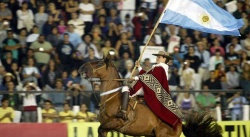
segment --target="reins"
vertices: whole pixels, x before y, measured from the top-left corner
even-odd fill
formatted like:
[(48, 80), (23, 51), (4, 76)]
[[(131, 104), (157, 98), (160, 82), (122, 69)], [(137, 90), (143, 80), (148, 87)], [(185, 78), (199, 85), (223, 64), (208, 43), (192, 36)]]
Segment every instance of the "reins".
[[(105, 95), (111, 94), (117, 92), (117, 93), (113, 95), (104, 101), (103, 103), (99, 104), (100, 107), (104, 105), (109, 101), (119, 94), (120, 93), (116, 91), (118, 91), (122, 88), (120, 87), (118, 87), (118, 88), (107, 91), (104, 92), (99, 95), (102, 96), (107, 96)], [(126, 79), (117, 78), (113, 79), (104, 79), (96, 80), (92, 80), (92, 76), (88, 81), (90, 81), (93, 91), (94, 89), (93, 83), (96, 82), (103, 82), (108, 81), (108, 83), (112, 82), (113, 81), (119, 81), (119, 83), (121, 82), (122, 84), (120, 85), (123, 85), (122, 81), (125, 81)], [(94, 76), (94, 74), (95, 74), (97, 70), (104, 68), (102, 67), (107, 67), (107, 64), (104, 65), (98, 68), (94, 68), (90, 62), (88, 62), (88, 63), (92, 70)], [(116, 67), (114, 67), (116, 70), (118, 77), (119, 75), (119, 74)], [(96, 101), (97, 100), (98, 100), (96, 96), (95, 94)], [(112, 66), (114, 65), (113, 63)]]

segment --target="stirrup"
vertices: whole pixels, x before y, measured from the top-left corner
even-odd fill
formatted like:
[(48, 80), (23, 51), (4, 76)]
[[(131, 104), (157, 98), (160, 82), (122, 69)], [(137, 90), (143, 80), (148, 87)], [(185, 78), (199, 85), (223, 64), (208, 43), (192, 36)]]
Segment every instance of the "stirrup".
[(117, 114), (116, 115), (117, 118), (122, 118), (124, 120), (128, 120), (126, 112), (128, 111), (123, 110), (119, 110)]

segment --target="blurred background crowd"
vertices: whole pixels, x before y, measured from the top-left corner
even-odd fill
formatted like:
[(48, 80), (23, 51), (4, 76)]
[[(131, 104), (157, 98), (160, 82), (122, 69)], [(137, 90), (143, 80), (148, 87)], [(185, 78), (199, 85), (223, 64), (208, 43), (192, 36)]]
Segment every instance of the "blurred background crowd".
[[(21, 122), (37, 122), (37, 107), (42, 107), (43, 122), (69, 122), (75, 119), (79, 121), (95, 121), (98, 110), (100, 83), (95, 82), (93, 88), (87, 80), (80, 78), (77, 70), (84, 63), (102, 58), (112, 51), (113, 58), (122, 78), (129, 78), (133, 69), (135, 60), (139, 58), (140, 52), (139, 47), (145, 44), (168, 0), (5, 0), (0, 0), (0, 91), (7, 91), (7, 94), (0, 94), (1, 105), (0, 112), (0, 122), (10, 122), (13, 117), (13, 110), (22, 111)], [(183, 93), (173, 92), (172, 96), (183, 111), (183, 113), (189, 113), (193, 110), (210, 111), (219, 105), (223, 108), (224, 119), (242, 120), (242, 106), (247, 104), (250, 97), (250, 28), (249, 24), (250, 14), (250, 0), (242, 0), (237, 2), (237, 10), (231, 13), (238, 19), (242, 18), (245, 24), (240, 30), (241, 36), (237, 37), (209, 34), (172, 25), (160, 24), (150, 41), (148, 46), (162, 46), (176, 59), (169, 62), (169, 85), (171, 91), (180, 90), (190, 91), (203, 90), (208, 92), (196, 93), (187, 92)], [(147, 58), (140, 63), (145, 70), (150, 69), (153, 63)], [(217, 5), (226, 10), (225, 4), (230, 1), (224, 0), (213, 0)], [(244, 92), (226, 93), (228, 89), (242, 89)], [(75, 114), (71, 111), (73, 106), (80, 106), (79, 112)], [(49, 93), (32, 93), (32, 91), (52, 91)], [(218, 93), (210, 93), (209, 90), (218, 90)], [(26, 93), (18, 93), (18, 91), (26, 91)]]

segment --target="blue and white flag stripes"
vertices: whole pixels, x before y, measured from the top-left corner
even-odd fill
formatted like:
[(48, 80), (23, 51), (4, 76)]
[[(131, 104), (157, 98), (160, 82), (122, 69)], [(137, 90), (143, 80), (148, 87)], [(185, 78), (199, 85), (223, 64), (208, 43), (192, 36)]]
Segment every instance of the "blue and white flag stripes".
[(201, 31), (203, 32), (216, 34), (229, 35), (240, 36), (238, 29), (242, 27), (244, 24), (242, 19), (236, 19), (228, 12), (223, 9), (222, 9), (213, 2), (213, 0), (169, 0), (169, 1), (162, 16), (161, 15), (160, 23), (177, 25), (182, 27), (184, 28), (188, 28)]

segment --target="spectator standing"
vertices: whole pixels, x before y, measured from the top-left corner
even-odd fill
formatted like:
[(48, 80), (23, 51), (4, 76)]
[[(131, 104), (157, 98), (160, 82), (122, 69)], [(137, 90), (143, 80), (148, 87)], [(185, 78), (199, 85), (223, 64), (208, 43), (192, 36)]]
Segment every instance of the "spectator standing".
[(84, 31), (85, 26), (84, 21), (78, 18), (78, 16), (77, 12), (72, 12), (71, 14), (71, 18), (70, 19), (67, 23), (68, 25), (72, 24), (74, 27), (74, 33), (75, 31), (78, 35), (82, 36), (85, 32)]
[(132, 20), (132, 22), (135, 28), (134, 31), (134, 35), (136, 39), (139, 43), (140, 44), (142, 44), (143, 40), (148, 33), (148, 31), (150, 27), (150, 22), (148, 18), (146, 13), (143, 11), (139, 11), (141, 12), (136, 13)]
[(3, 21), (4, 20), (11, 21), (13, 17), (12, 14), (11, 10), (6, 6), (8, 6), (5, 2), (1, 1), (0, 4), (0, 20)]
[(39, 5), (38, 11), (35, 15), (35, 22), (39, 29), (39, 32), (42, 32), (42, 29), (45, 23), (46, 23), (48, 19), (48, 15), (49, 14), (45, 13), (45, 5)]
[(39, 69), (35, 66), (35, 62), (34, 58), (29, 58), (27, 61), (27, 66), (24, 67), (23, 70), (22, 74), (23, 78), (23, 83), (29, 82), (33, 82), (37, 84), (38, 84), (38, 79), (40, 78), (40, 74)]
[(152, 24), (154, 20), (156, 15), (157, 7), (157, 0), (144, 0), (141, 5), (141, 7), (145, 8), (146, 10), (147, 8), (147, 15), (149, 15), (149, 20)]
[(7, 98), (3, 98), (1, 101), (2, 106), (0, 108), (0, 123), (12, 123), (14, 118), (14, 112), (13, 108), (9, 107), (9, 100)]
[[(177, 102), (176, 100), (177, 105), (181, 108), (183, 114), (188, 114), (195, 110), (196, 106), (196, 102), (195, 98), (192, 94), (188, 93), (180, 93), (177, 98)], [(189, 88), (186, 89), (189, 90)]]
[[(90, 107), (89, 111), (92, 112), (96, 113), (97, 114), (99, 113), (100, 105), (99, 106), (100, 98), (100, 94), (99, 96), (101, 87), (100, 83), (96, 82), (93, 87), (94, 87), (90, 94), (91, 94), (90, 97)], [(86, 91), (88, 91), (87, 89)]]
[(55, 52), (58, 45), (61, 41), (60, 37), (61, 39), (61, 34), (59, 32), (57, 27), (53, 27), (51, 30), (51, 34), (47, 35), (46, 40), (50, 43), (53, 48), (52, 54), (55, 55)]
[[(203, 93), (199, 93), (199, 94), (196, 98), (196, 100), (199, 110), (203, 111), (208, 112), (213, 108), (215, 107), (216, 103), (216, 99), (214, 95), (208, 92), (201, 92)], [(204, 85), (203, 88), (203, 90), (209, 90), (208, 86), (206, 85)]]
[(63, 123), (72, 123), (73, 121), (74, 115), (73, 111), (71, 111), (70, 105), (66, 103), (65, 102), (63, 109), (63, 111), (60, 111), (59, 114), (60, 122)]
[[(5, 73), (4, 74), (2, 83), (4, 87), (5, 86), (7, 89), (7, 83), (10, 82), (14, 82), (15, 80), (15, 78), (13, 74), (9, 72)], [(14, 84), (15, 86), (15, 83)], [(6, 89), (5, 88), (5, 90), (6, 90)]]
[(42, 93), (31, 93), (34, 91), (41, 91), (41, 90), (35, 83), (31, 83), (27, 82), (24, 87), (23, 90), (24, 91), (26, 91), (26, 93), (23, 93), (21, 94), (23, 102), (23, 108), (24, 118), (24, 122), (30, 122), (34, 123), (37, 122), (37, 105), (38, 101), (36, 100), (37, 96), (41, 94)]
[(107, 36), (107, 32), (108, 34), (109, 29), (106, 22), (106, 16), (104, 15), (99, 15), (98, 18), (98, 20), (96, 24), (97, 25), (100, 27), (101, 31), (101, 32), (105, 39)]
[(111, 23), (112, 22), (116, 24), (117, 25), (121, 23), (121, 19), (120, 18), (117, 14), (117, 10), (115, 8), (111, 8), (109, 11), (109, 15), (111, 15), (107, 17), (107, 24)]
[(218, 38), (216, 39), (214, 39), (213, 44), (210, 48), (210, 51), (211, 55), (215, 55), (217, 50), (219, 50), (222, 56), (226, 55), (225, 54), (225, 51), (223, 47), (222, 47)]
[(48, 19), (46, 23), (44, 24), (42, 30), (42, 34), (46, 35), (46, 36), (52, 33), (51, 29), (52, 31), (52, 27), (53, 28), (57, 26), (56, 22), (54, 20), (52, 15), (48, 15)]
[(215, 89), (213, 90), (218, 89), (222, 89), (222, 87), (220, 81), (221, 80), (216, 79), (216, 75), (214, 71), (210, 71), (210, 78), (204, 82), (204, 85), (208, 86), (208, 89)]
[[(3, 20), (1, 24), (0, 22), (0, 54), (3, 54), (3, 45), (5, 44), (1, 43), (7, 38), (7, 30), (11, 29), (10, 28), (9, 22), (5, 20)], [(4, 58), (2, 57), (4, 56), (0, 56), (0, 59)]]
[(119, 55), (115, 49), (115, 48), (112, 47), (111, 42), (108, 38), (106, 41), (105, 39), (104, 45), (102, 49), (102, 53), (101, 57), (105, 57), (110, 53), (108, 52), (113, 51), (116, 53), (114, 53), (117, 58)]
[(105, 7), (106, 12), (109, 12), (111, 10), (109, 9), (116, 8), (117, 8), (118, 4), (119, 1), (120, 3), (120, 0), (107, 0), (109, 1), (105, 0), (103, 2), (104, 9)]
[(24, 2), (26, 1), (22, 2), (22, 4), (21, 9), (17, 10), (17, 14), (18, 20), (17, 29), (25, 28), (29, 31), (28, 32), (33, 28), (34, 22), (34, 15), (31, 9), (28, 8), (28, 2)]
[(120, 17), (122, 21), (125, 21), (126, 16), (129, 15), (130, 17), (134, 17), (135, 13), (136, 3), (136, 1), (132, 0), (127, 0), (125, 1), (121, 1), (117, 4), (119, 5), (118, 8), (120, 12)]
[(209, 77), (209, 71), (208, 67), (209, 69), (210, 53), (206, 50), (204, 48), (204, 44), (201, 42), (197, 42), (197, 44), (196, 44), (198, 48), (198, 49), (195, 53), (196, 56), (198, 56), (201, 62), (201, 64), (199, 68), (198, 67), (198, 72), (201, 78), (202, 81), (203, 79), (203, 81), (208, 79)]
[(193, 89), (194, 88), (196, 83), (195, 82), (194, 77), (195, 79), (195, 73), (194, 69), (190, 67), (190, 63), (189, 60), (186, 60), (183, 64), (183, 68), (179, 70), (180, 78), (180, 86), (185, 87), (187, 86), (188, 87)]
[(240, 58), (238, 54), (234, 51), (234, 45), (230, 45), (229, 47), (229, 51), (230, 52), (226, 53), (225, 58), (226, 69), (227, 71), (230, 65), (234, 65), (238, 67), (240, 66)]
[(21, 73), (21, 68), (19, 68), (18, 63), (13, 62), (11, 65), (11, 69), (10, 73), (15, 77), (14, 82), (16, 86), (17, 84), (16, 89), (17, 91), (21, 91), (23, 87), (23, 85), (21, 81), (21, 75), (20, 71)]
[(73, 84), (70, 86), (69, 85), (69, 90), (70, 90), (72, 94), (69, 101), (70, 106), (79, 106), (84, 103), (86, 104), (89, 103), (89, 100), (87, 100), (87, 96), (86, 98), (81, 91), (82, 91), (82, 89), (79, 84), (75, 84), (77, 83)]
[(29, 48), (30, 46), (30, 44), (36, 41), (40, 35), (39, 30), (40, 29), (36, 26), (33, 26), (32, 33), (29, 34), (27, 38), (27, 43)]
[(65, 7), (66, 15), (67, 20), (68, 20), (72, 17), (72, 13), (76, 13), (77, 12), (79, 8), (78, 3), (78, 1), (71, 0), (67, 0), (65, 3)]
[(241, 46), (238, 42), (238, 38), (237, 37), (233, 37), (231, 40), (231, 43), (228, 43), (226, 46), (226, 52), (228, 53), (232, 52), (230, 50), (230, 46), (236, 54), (241, 54), (242, 50), (242, 44)]
[[(56, 60), (50, 59), (47, 67), (42, 77), (43, 81), (43, 85), (46, 87), (55, 88), (56, 84), (56, 81), (59, 77), (60, 79), (61, 71), (55, 61)], [(53, 101), (52, 101), (52, 102), (56, 103)]]
[(233, 105), (231, 109), (231, 120), (235, 121), (238, 120), (243, 120), (243, 105), (247, 104), (248, 102), (244, 96), (242, 96), (240, 92), (236, 92), (238, 93), (235, 93), (232, 97), (227, 100), (229, 104), (231, 102)]
[(69, 24), (67, 27), (67, 31), (63, 34), (67, 33), (69, 36), (69, 40), (70, 42), (74, 47), (75, 50), (79, 45), (80, 44), (82, 43), (82, 39), (81, 39), (80, 35), (75, 32), (74, 31), (74, 25), (73, 24)]
[(122, 58), (120, 58), (117, 62), (119, 72), (121, 72), (125, 70), (125, 62), (128, 60), (132, 60), (132, 59), (129, 54), (128, 52), (124, 52), (122, 56)]
[(57, 110), (59, 112), (63, 110), (64, 103), (66, 103), (66, 94), (61, 92), (61, 91), (65, 91), (65, 86), (64, 88), (63, 81), (61, 79), (57, 79), (56, 82), (55, 87), (54, 89), (50, 88), (45, 87), (47, 88), (46, 89), (50, 90), (54, 90), (55, 92), (49, 94), (49, 99), (53, 102), (55, 110)]
[(72, 57), (72, 54), (75, 52), (74, 47), (70, 42), (69, 39), (69, 34), (65, 33), (63, 36), (63, 41), (59, 43), (59, 44), (56, 48), (56, 56), (55, 54), (56, 63), (61, 65), (61, 69), (64, 71), (69, 71), (72, 63), (71, 61)]
[(50, 2), (49, 4), (49, 8), (47, 9), (49, 9), (48, 14), (52, 16), (53, 17), (53, 21), (58, 25), (59, 25), (59, 21), (62, 19), (63, 19), (61, 12), (61, 10), (57, 9), (57, 8), (54, 2)]
[(215, 72), (216, 79), (221, 79), (221, 77), (226, 76), (225, 70), (224, 66), (220, 63), (218, 63), (215, 68), (214, 72)]
[(173, 64), (177, 66), (178, 69), (180, 69), (181, 65), (183, 62), (184, 58), (184, 54), (182, 53), (180, 53), (180, 48), (177, 46), (175, 46), (174, 49), (174, 51), (172, 55), (174, 59), (173, 62)]
[(131, 17), (134, 17), (129, 15), (129, 14), (126, 14), (124, 21), (122, 23), (124, 27), (124, 31), (127, 32), (133, 32), (134, 28), (134, 26), (132, 22)]
[(100, 58), (100, 56), (96, 47), (92, 42), (92, 36), (90, 34), (87, 34), (83, 35), (83, 41), (77, 48), (77, 52), (78, 50), (83, 59), (89, 56), (88, 52), (91, 47), (94, 51), (94, 53), (96, 58)]
[(89, 2), (91, 0), (82, 0), (82, 1), (79, 5), (80, 16), (79, 17), (85, 24), (84, 33), (87, 34), (91, 31), (93, 23), (93, 15), (95, 11), (95, 8), (93, 4)]
[(216, 52), (214, 56), (210, 57), (209, 64), (209, 70), (211, 71), (215, 70), (217, 64), (222, 64), (223, 69), (225, 67), (224, 63), (224, 59), (221, 55), (221, 51), (218, 49), (216, 49)]
[(230, 65), (229, 68), (229, 70), (226, 74), (227, 82), (230, 87), (230, 89), (234, 89), (239, 87), (239, 81), (240, 75), (237, 71), (236, 73), (236, 67), (232, 65)]
[(81, 79), (79, 75), (78, 76), (78, 72), (77, 68), (73, 68), (70, 73), (70, 76), (68, 77), (68, 81), (72, 81), (70, 82), (77, 84), (75, 83), (80, 83)]
[(17, 30), (17, 11), (19, 8), (19, 2), (18, 4), (17, 0), (9, 0), (8, 3), (8, 7), (12, 13), (12, 19), (10, 23), (11, 25), (9, 26), (12, 26), (14, 30)]
[(21, 62), (21, 66), (19, 67), (25, 67), (27, 64), (29, 58), (34, 58), (34, 51), (31, 49), (27, 49), (27, 53), (26, 53), (24, 57), (23, 55)]
[(8, 30), (7, 33), (7, 37), (3, 42), (5, 52), (8, 51), (10, 51), (12, 53), (12, 57), (17, 60), (18, 60), (19, 54), (19, 49), (21, 48), (20, 43), (18, 39), (14, 38), (13, 33), (13, 31), (12, 30)]
[(51, 55), (53, 49), (51, 44), (49, 42), (45, 41), (45, 35), (43, 35), (41, 34), (38, 38), (38, 40), (32, 43), (30, 47), (30, 48), (34, 50), (34, 56), (36, 60), (37, 65), (39, 66), (43, 65), (47, 65), (50, 59)]
[(194, 45), (192, 43), (192, 38), (190, 37), (186, 37), (185, 40), (184, 45), (183, 43), (180, 47), (180, 52), (183, 52), (181, 53), (186, 54), (188, 51), (190, 46), (191, 48), (191, 46), (194, 47)]
[(120, 33), (118, 29), (118, 26), (114, 23), (112, 22), (108, 24), (108, 28), (107, 35), (106, 35), (109, 40), (110, 38), (112, 45), (115, 45), (118, 39), (119, 39)]
[(103, 2), (106, 0), (91, 0), (91, 3), (94, 4), (96, 10), (98, 11), (102, 8), (103, 4)]
[[(82, 63), (86, 63), (92, 61), (100, 59), (96, 57), (95, 52), (93, 48), (89, 48), (88, 52), (88, 56), (84, 58)], [(78, 69), (80, 66), (76, 64), (73, 66), (77, 66)]]
[(52, 108), (52, 102), (48, 100), (47, 99), (44, 103), (44, 109), (42, 109), (43, 124), (44, 123), (53, 123), (55, 119), (56, 117), (57, 119), (58, 115), (55, 109)]
[(65, 26), (65, 21), (63, 20), (61, 20), (59, 21), (58, 30), (60, 34), (66, 33), (65, 32), (67, 28), (66, 24)]
[(20, 110), (20, 100), (18, 94), (14, 93), (16, 92), (15, 89), (15, 85), (13, 81), (7, 82), (7, 88), (8, 94), (4, 94), (3, 97), (3, 98), (7, 98), (9, 101), (9, 106), (13, 108), (15, 110)]
[[(150, 46), (162, 46), (162, 39), (160, 35), (155, 33), (154, 33), (152, 37), (151, 36), (151, 40), (152, 40), (154, 44)], [(153, 29), (150, 29), (149, 33), (146, 35), (143, 41), (144, 46), (145, 45), (147, 41), (150, 37), (150, 35)], [(169, 49), (168, 51), (170, 51)], [(171, 50), (172, 52), (172, 49)]]
[[(0, 65), (0, 90), (4, 90), (4, 84), (3, 84), (5, 73), (6, 73), (5, 70), (4, 66)], [(0, 95), (0, 100), (2, 97), (2, 95)]]
[(195, 48), (192, 46), (191, 45), (188, 49), (188, 53), (184, 55), (184, 58), (188, 60), (189, 60), (190, 64), (190, 68), (194, 69), (195, 71), (194, 77), (195, 83), (195, 88), (196, 90), (200, 90), (201, 88), (201, 77), (199, 73), (198, 72), (199, 66), (201, 65), (201, 61), (199, 57), (195, 55)]
[(21, 64), (21, 61), (23, 57), (27, 52), (28, 46), (26, 41), (27, 37), (28, 34), (26, 29), (24, 28), (22, 29), (21, 29), (19, 34), (17, 38), (19, 40), (21, 48), (20, 47), (19, 56), (19, 61)]
[(121, 35), (119, 40), (117, 41), (115, 49), (116, 49), (117, 52), (118, 50), (119, 56), (120, 57), (122, 56), (124, 52), (128, 52), (130, 57), (133, 59), (135, 57), (134, 52), (134, 48), (131, 41), (129, 40), (128, 39), (127, 35), (124, 31)]
[(124, 79), (125, 78), (130, 78), (131, 75), (133, 70), (134, 64), (133, 60), (127, 60), (125, 63), (125, 70), (122, 72), (121, 73)]
[(243, 46), (246, 51), (249, 57), (250, 55), (250, 33), (249, 31), (246, 35), (246, 37), (243, 41)]
[(244, 94), (243, 94), (249, 101), (250, 97), (250, 76), (249, 72), (243, 72), (240, 79), (240, 86), (243, 90)]
[(5, 70), (8, 72), (12, 71), (11, 70), (11, 64), (15, 62), (16, 63), (18, 63), (17, 59), (14, 59), (12, 55), (12, 53), (13, 52), (9, 51), (5, 53), (5, 60), (3, 60), (2, 65), (5, 66)]

